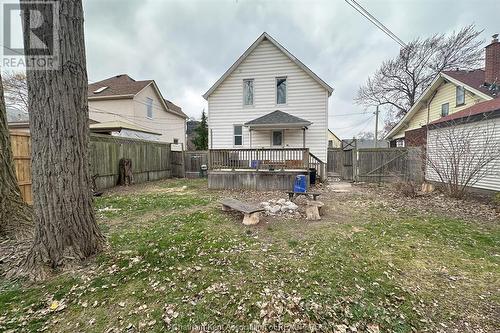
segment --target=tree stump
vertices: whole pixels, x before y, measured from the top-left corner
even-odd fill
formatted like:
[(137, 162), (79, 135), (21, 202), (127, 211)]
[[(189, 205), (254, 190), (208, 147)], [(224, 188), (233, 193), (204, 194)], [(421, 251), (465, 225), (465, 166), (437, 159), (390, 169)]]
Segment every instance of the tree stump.
[(318, 201), (308, 201), (306, 207), (306, 219), (309, 220), (321, 220), (321, 216), (320, 213), (321, 209), (324, 205), (322, 202)]
[(132, 163), (131, 159), (122, 158), (119, 162), (119, 172), (118, 185), (131, 185), (133, 182)]
[(260, 215), (259, 211), (254, 213), (248, 214), (244, 214), (243, 222), (241, 222), (245, 225), (255, 225), (259, 223)]

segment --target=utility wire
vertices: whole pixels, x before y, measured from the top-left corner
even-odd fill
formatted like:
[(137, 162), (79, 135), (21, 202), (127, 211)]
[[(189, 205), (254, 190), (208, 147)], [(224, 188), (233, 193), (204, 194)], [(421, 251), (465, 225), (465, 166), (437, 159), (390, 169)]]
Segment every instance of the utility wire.
[(362, 15), (388, 36), (404, 48), (407, 47), (406, 43), (405, 43), (396, 35), (382, 23), (374, 16), (367, 10), (357, 2), (354, 0), (346, 0), (344, 1), (348, 4)]
[(369, 113), (363, 112), (353, 112), (353, 113), (337, 114), (329, 114), (329, 117), (346, 116), (359, 115), (365, 115)]
[(336, 130), (341, 130), (351, 128), (356, 128), (367, 123), (370, 123), (368, 122), (375, 117), (375, 115), (373, 115), (366, 119), (365, 119), (359, 123), (358, 123), (354, 125), (350, 125), (345, 127), (339, 128), (332, 127)]

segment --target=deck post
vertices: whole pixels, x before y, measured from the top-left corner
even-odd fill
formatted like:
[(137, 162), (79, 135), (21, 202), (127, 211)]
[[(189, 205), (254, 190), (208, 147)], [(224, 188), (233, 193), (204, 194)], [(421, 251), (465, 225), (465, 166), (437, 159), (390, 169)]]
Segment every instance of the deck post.
[(258, 147), (256, 150), (256, 170), (258, 171), (260, 167), (259, 151)]
[(305, 148), (305, 150), (303, 152), (303, 164), (304, 168), (308, 171), (309, 163), (309, 148)]
[(306, 130), (306, 128), (303, 128), (303, 148), (306, 148), (306, 136), (305, 138), (306, 134), (305, 136)]

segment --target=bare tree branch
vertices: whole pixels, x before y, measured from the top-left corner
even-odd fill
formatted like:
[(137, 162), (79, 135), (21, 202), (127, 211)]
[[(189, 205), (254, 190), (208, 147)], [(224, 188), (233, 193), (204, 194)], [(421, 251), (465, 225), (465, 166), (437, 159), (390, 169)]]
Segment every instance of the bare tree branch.
[(449, 195), (458, 198), (462, 197), (466, 194), (467, 190), (492, 173), (495, 168), (495, 163), (500, 163), (500, 145), (495, 139), (495, 133), (498, 129), (493, 121), (489, 120), (484, 120), (479, 123), (467, 123), (467, 121), (457, 121), (447, 127), (430, 130), (428, 136), (426, 160), (429, 179), (438, 181), (443, 183)]
[(483, 58), (482, 40), (477, 39), (482, 31), (478, 31), (474, 25), (469, 25), (456, 32), (451, 33), (450, 35), (438, 34), (425, 39), (417, 39), (409, 43), (396, 58), (385, 61), (379, 69), (371, 76), (367, 80), (365, 84), (361, 86), (355, 99), (356, 103), (366, 107), (380, 105), (386, 105), (391, 111), (389, 118), (391, 124), (400, 119), (408, 112), (422, 93), (427, 89), (439, 72), (458, 68), (467, 69), (473, 69), (479, 67)]

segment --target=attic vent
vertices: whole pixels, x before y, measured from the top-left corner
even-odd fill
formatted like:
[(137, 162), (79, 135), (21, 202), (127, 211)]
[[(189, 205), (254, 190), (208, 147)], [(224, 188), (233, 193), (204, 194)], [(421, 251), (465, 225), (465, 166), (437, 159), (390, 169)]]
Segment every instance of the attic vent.
[(108, 88), (107, 86), (99, 88), (96, 90), (92, 92), (95, 94), (97, 94), (102, 92)]

